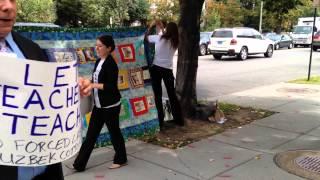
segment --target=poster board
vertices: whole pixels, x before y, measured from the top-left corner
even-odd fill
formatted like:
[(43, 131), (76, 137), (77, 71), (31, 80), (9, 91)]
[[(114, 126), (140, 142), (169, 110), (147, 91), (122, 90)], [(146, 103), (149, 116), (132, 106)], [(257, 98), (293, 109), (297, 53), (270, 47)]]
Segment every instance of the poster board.
[(77, 65), (76, 61), (63, 63), (51, 63), (28, 60), (5, 56), (0, 55), (0, 67), (5, 67), (0, 69), (0, 121), (0, 164), (10, 166), (40, 166), (52, 164), (64, 161), (72, 157), (79, 151), (82, 142), (81, 131), (81, 127), (82, 121), (80, 113), (80, 100), (79, 89), (77, 81), (78, 76), (77, 71)]

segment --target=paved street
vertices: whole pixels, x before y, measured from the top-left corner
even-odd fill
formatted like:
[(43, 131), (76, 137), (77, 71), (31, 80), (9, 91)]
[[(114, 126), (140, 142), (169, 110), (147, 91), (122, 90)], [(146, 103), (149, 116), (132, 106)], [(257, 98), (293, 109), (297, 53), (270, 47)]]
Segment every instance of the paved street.
[[(236, 58), (225, 57), (221, 60), (214, 60), (212, 55), (203, 56), (199, 56), (199, 62), (197, 80), (197, 92), (199, 98), (214, 97), (220, 96), (248, 89), (259, 86), (282, 82), (283, 82), (297, 78), (302, 78), (307, 77), (308, 67), (309, 64), (310, 48), (295, 48), (290, 50), (284, 49), (276, 50), (272, 58), (266, 58), (262, 55), (257, 55), (250, 57), (244, 61), (237, 60)], [(312, 70), (312, 74), (320, 75), (320, 51), (318, 52), (313, 52)]]
[[(217, 61), (210, 56), (200, 57), (198, 75), (198, 93), (202, 98), (211, 100), (218, 99), (222, 101), (245, 106), (267, 109), (278, 113), (239, 128), (233, 129), (191, 144), (181, 149), (173, 150), (149, 144), (135, 140), (129, 140), (126, 144), (128, 155), (128, 165), (119, 169), (111, 170), (107, 168), (112, 162), (114, 152), (112, 147), (96, 148), (90, 159), (86, 171), (81, 173), (76, 173), (66, 166), (71, 166), (73, 159), (64, 162), (65, 180), (192, 180), (301, 180), (305, 178), (291, 174), (277, 166), (274, 158), (277, 153), (300, 149), (313, 150), (318, 151), (320, 147), (320, 85), (312, 85), (284, 83), (289, 80), (306, 76), (309, 52), (305, 47), (291, 50), (280, 50), (275, 52), (274, 57), (270, 59), (259, 56), (243, 61), (232, 59)], [(315, 52), (313, 63), (313, 73), (319, 75), (320, 69), (320, 52)], [(314, 179), (320, 179), (319, 172), (310, 172), (296, 164), (297, 168), (307, 174), (313, 174)], [(297, 158), (310, 158), (307, 156), (300, 156)], [(288, 159), (295, 163), (297, 159)]]

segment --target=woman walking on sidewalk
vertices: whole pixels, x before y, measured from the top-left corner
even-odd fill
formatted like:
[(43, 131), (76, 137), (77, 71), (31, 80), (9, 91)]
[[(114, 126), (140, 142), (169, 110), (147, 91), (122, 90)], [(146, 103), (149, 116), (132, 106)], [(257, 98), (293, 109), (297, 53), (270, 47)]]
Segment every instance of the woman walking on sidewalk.
[(184, 121), (182, 116), (181, 107), (176, 95), (175, 89), (174, 78), (172, 69), (173, 59), (174, 54), (178, 47), (179, 41), (178, 28), (176, 23), (170, 21), (167, 25), (165, 30), (162, 35), (149, 35), (151, 27), (152, 29), (153, 23), (149, 28), (144, 38), (151, 43), (155, 43), (155, 55), (152, 66), (151, 65), (150, 71), (152, 80), (152, 84), (155, 96), (155, 101), (158, 113), (160, 129), (161, 131), (163, 128), (164, 120), (164, 116), (162, 100), (162, 90), (161, 83), (163, 79), (167, 91), (172, 111), (173, 119), (174, 117), (174, 121), (177, 125), (184, 126)]
[(106, 124), (110, 134), (112, 144), (114, 148), (115, 152), (113, 163), (109, 168), (112, 169), (118, 168), (127, 164), (127, 158), (125, 144), (119, 125), (119, 117), (121, 105), (120, 97), (121, 98), (117, 83), (118, 79), (118, 68), (116, 63), (111, 54), (115, 47), (114, 39), (110, 36), (105, 35), (98, 38), (96, 42), (96, 49), (97, 53), (100, 58), (96, 62), (92, 79), (92, 84), (94, 100), (94, 106), (91, 117), (86, 137), (82, 145), (79, 153), (73, 165), (74, 169), (78, 171), (84, 171), (97, 139), (99, 135), (104, 123)]

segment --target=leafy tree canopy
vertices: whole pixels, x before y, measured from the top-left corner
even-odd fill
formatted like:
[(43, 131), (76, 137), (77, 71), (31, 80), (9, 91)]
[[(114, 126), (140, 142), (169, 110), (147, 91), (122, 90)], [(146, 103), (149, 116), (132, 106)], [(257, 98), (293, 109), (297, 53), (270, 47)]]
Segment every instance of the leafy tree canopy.
[(17, 7), (18, 11), (17, 12), (17, 21), (20, 22), (54, 22), (56, 18), (55, 9), (55, 5), (53, 1), (53, 0), (40, 1), (38, 0), (20, 0), (18, 1), (17, 2)]

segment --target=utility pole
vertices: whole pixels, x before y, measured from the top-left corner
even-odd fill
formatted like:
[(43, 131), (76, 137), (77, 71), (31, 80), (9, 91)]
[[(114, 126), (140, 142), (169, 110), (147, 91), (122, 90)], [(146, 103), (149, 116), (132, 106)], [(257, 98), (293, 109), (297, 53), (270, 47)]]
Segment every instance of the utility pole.
[(310, 47), (310, 56), (309, 61), (308, 76), (308, 80), (307, 78), (308, 82), (310, 80), (311, 72), (312, 61), (313, 45), (314, 40), (315, 26), (315, 22), (317, 14), (317, 9), (315, 5), (314, 12), (314, 17), (312, 31), (312, 41)]
[(262, 20), (263, 6), (263, 1), (261, 1), (260, 11), (260, 15), (259, 28), (259, 32), (262, 33)]
[(315, 27), (315, 23), (317, 15), (317, 7), (319, 7), (320, 5), (320, 0), (313, 0), (314, 13), (314, 17), (312, 31), (312, 41), (310, 47), (311, 47), (310, 50), (309, 66), (308, 69), (308, 76), (307, 80), (309, 81), (310, 80), (311, 72), (312, 60), (313, 44), (314, 39)]

